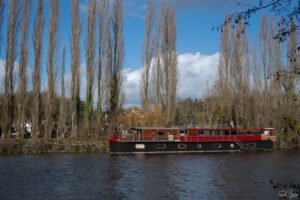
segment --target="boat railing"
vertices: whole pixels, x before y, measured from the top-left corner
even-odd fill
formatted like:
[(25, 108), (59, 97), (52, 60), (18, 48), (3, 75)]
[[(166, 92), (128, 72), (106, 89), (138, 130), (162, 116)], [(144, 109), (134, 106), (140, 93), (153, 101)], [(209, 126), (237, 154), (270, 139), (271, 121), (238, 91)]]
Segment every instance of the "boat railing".
[[(142, 134), (138, 137), (134, 134), (122, 134), (119, 138), (120, 140), (125, 141), (135, 141), (133, 142), (140, 141), (177, 141), (196, 142), (234, 142), (238, 144), (236, 145), (242, 144), (240, 137), (249, 137), (247, 136), (227, 135), (217, 135), (197, 136), (188, 136), (184, 135), (178, 136), (174, 136), (172, 140), (165, 136), (146, 136)], [(256, 139), (251, 137), (253, 135), (249, 135), (250, 137), (246, 139)]]
[(238, 139), (237, 136), (219, 136), (215, 135), (217, 136), (182, 136), (181, 140), (189, 142), (196, 142), (200, 141), (205, 142), (219, 142), (234, 141)]

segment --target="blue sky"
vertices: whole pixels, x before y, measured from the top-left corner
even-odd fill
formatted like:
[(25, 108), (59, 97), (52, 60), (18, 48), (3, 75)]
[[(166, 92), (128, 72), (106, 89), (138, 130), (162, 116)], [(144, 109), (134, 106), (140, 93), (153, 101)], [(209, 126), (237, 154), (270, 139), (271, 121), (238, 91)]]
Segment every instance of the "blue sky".
[[(216, 31), (212, 31), (212, 27), (219, 25), (227, 14), (243, 8), (238, 6), (233, 0), (165, 0), (165, 2), (174, 6), (176, 10), (177, 24), (177, 50), (179, 54), (191, 52), (200, 52), (204, 54), (212, 54), (218, 52), (219, 48), (219, 42), (220, 32)], [(144, 19), (146, 12), (147, 4), (147, 0), (123, 0), (124, 16), (124, 29), (125, 51), (124, 67), (137, 68), (141, 67), (141, 51), (144, 34)], [(61, 11), (60, 30), (61, 44), (65, 43), (68, 45), (70, 30), (70, 8), (71, 0), (62, 0), (61, 3)], [(85, 23), (86, 15), (87, 0), (81, 0), (81, 15), (84, 23)], [(159, 0), (153, 0), (156, 14), (159, 15)], [(257, 27), (253, 27), (249, 27), (250, 37), (256, 33)], [(257, 17), (253, 17), (253, 24), (257, 24)], [(86, 24), (83, 24), (83, 35), (86, 29)], [(82, 60), (84, 60), (84, 54), (82, 56)], [(82, 54), (85, 51), (82, 48)]]
[[(216, 78), (218, 61), (218, 56), (220, 40), (220, 31), (212, 31), (212, 28), (221, 24), (225, 16), (230, 13), (245, 9), (245, 7), (237, 6), (236, 1), (232, 0), (164, 0), (166, 4), (171, 4), (176, 9), (177, 27), (177, 45), (179, 72), (179, 81), (178, 98), (185, 98), (189, 97), (196, 98), (201, 98), (204, 94), (206, 85), (211, 86)], [(124, 70), (124, 85), (127, 105), (137, 105), (139, 102), (139, 81), (140, 71), (142, 64), (141, 57), (141, 52), (144, 35), (144, 17), (146, 13), (147, 0), (123, 0), (124, 16), (124, 33), (125, 47)], [(70, 71), (70, 53), (69, 49), (70, 33), (70, 18), (71, 0), (60, 0), (60, 7), (59, 36), (58, 64), (60, 64), (61, 54), (63, 46), (67, 45), (66, 68), (66, 77), (69, 77)], [(46, 0), (46, 10), (45, 15), (46, 21), (45, 26), (43, 70), (42, 74), (44, 82), (46, 84), (46, 66), (47, 44), (49, 9), (49, 0)], [(259, 26), (259, 14), (252, 17), (248, 31), (249, 38), (251, 44), (257, 38)], [(86, 31), (86, 26), (87, 0), (81, 0), (80, 4), (81, 18), (83, 22), (82, 27), (82, 39)], [(85, 57), (84, 38), (81, 42), (81, 63), (85, 63)], [(153, 0), (156, 16), (159, 12), (159, 0)], [(29, 69), (33, 67), (33, 55), (31, 51)], [(6, 36), (6, 21), (2, 30), (4, 40)], [(5, 55), (2, 47), (1, 56), (3, 60)], [(34, 0), (34, 4), (33, 9), (36, 10), (37, 1)], [(32, 17), (35, 18), (35, 11)], [(81, 98), (84, 98), (84, 91)], [(194, 83), (199, 81), (198, 85)], [(31, 40), (30, 45), (33, 45)], [(255, 0), (251, 2), (258, 2)], [(82, 90), (85, 90), (83, 86)]]
[[(177, 51), (179, 54), (200, 52), (203, 54), (212, 54), (219, 51), (219, 42), (220, 32), (216, 31), (212, 31), (212, 27), (219, 25), (227, 14), (235, 11), (239, 8), (233, 1), (227, 0), (214, 0), (208, 1), (202, 0), (191, 0), (185, 1), (181, 0), (166, 1), (174, 6), (176, 10), (177, 24)], [(140, 52), (144, 34), (144, 17), (146, 9), (147, 1), (143, 0), (125, 0), (124, 3), (125, 12), (124, 25), (125, 47), (125, 66), (136, 68), (141, 66), (141, 59)], [(158, 14), (159, 10), (157, 1), (154, 1), (156, 14)], [(255, 33), (255, 27), (249, 27), (250, 35)], [(257, 21), (256, 17), (254, 17), (253, 21)]]

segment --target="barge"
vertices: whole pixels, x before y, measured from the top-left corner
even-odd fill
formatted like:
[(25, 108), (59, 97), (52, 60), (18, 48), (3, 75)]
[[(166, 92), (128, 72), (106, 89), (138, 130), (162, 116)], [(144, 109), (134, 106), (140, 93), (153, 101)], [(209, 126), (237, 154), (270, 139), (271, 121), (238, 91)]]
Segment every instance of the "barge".
[(221, 128), (214, 129), (204, 128), (190, 128), (186, 129), (174, 128), (133, 128), (129, 130), (110, 137), (109, 138), (109, 148), (111, 154), (117, 154), (156, 153), (190, 153), (213, 152), (230, 152), (253, 151), (270, 151), (273, 149), (273, 145), (276, 140), (275, 128), (249, 129)]

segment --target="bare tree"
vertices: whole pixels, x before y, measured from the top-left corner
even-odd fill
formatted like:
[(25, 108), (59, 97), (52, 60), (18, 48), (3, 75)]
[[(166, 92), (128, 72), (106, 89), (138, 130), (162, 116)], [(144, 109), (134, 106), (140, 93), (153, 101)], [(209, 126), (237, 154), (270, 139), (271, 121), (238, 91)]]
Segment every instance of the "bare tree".
[[(2, 34), (2, 29), (4, 18), (4, 11), (5, 5), (4, 0), (0, 0), (0, 52), (1, 54), (2, 46), (2, 42), (3, 42), (2, 36), (1, 32)], [(2, 131), (3, 119), (2, 120), (3, 110), (3, 98), (1, 98), (0, 101), (0, 125), (1, 131)], [(2, 96), (3, 89), (1, 85), (0, 89), (0, 93)], [(3, 84), (2, 81), (4, 80), (0, 80), (1, 82), (1, 84)], [(4, 137), (4, 135), (3, 133), (0, 137), (1, 138), (3, 134)]]
[(281, 85), (280, 81), (276, 80), (279, 78), (274, 76), (277, 72), (282, 70), (283, 66), (283, 64), (282, 43), (280, 43), (275, 40), (274, 40), (272, 36), (276, 34), (277, 30), (275, 24), (273, 16), (270, 20), (270, 27), (268, 41), (268, 50), (269, 54), (268, 58), (269, 68), (269, 73), (268, 71), (269, 77), (268, 77), (270, 84), (270, 105), (272, 110), (271, 113), (271, 121), (269, 126), (279, 128), (280, 115), (279, 108), (279, 104), (281, 104), (283, 93), (281, 89)]
[[(105, 73), (103, 78), (104, 80), (104, 97), (105, 98), (104, 100), (106, 108), (106, 110), (109, 110), (110, 108), (110, 98), (111, 80), (112, 74), (113, 56), (113, 51), (111, 34), (111, 30), (109, 28), (109, 31), (107, 35), (106, 36), (107, 43), (106, 52)], [(111, 26), (111, 17), (109, 20), (109, 26)], [(105, 119), (106, 117), (106, 123), (109, 116), (106, 114)], [(106, 125), (108, 125), (107, 123)]]
[(154, 49), (154, 11), (153, 6), (151, 0), (148, 0), (148, 6), (145, 23), (145, 35), (143, 47), (143, 56), (144, 64), (142, 72), (141, 91), (141, 99), (142, 109), (147, 110), (149, 105), (150, 91), (150, 71), (151, 61), (153, 57)]
[(13, 108), (15, 99), (14, 98), (14, 87), (13, 74), (15, 62), (17, 55), (17, 45), (19, 26), (19, 11), (20, 9), (18, 0), (12, 0), (11, 2), (10, 0), (8, 15), (7, 31), (6, 38), (7, 36), (6, 49), (6, 56), (5, 79), (5, 99), (4, 112), (4, 116), (6, 116), (4, 120), (4, 136), (9, 138), (11, 134), (11, 130), (13, 126), (13, 119), (14, 115)]
[[(4, 12), (5, 6), (5, 2), (4, 0), (0, 0), (0, 30), (2, 30), (3, 23), (4, 19)], [(0, 34), (0, 53), (2, 49), (2, 43), (3, 41), (2, 34)]]
[(64, 138), (65, 127), (66, 117), (66, 108), (65, 91), (65, 83), (64, 79), (65, 71), (65, 62), (66, 46), (64, 46), (63, 51), (62, 57), (61, 74), (61, 90), (60, 107), (59, 124), (59, 129), (60, 137)]
[(44, 0), (39, 0), (38, 2), (37, 13), (34, 26), (33, 44), (34, 46), (34, 64), (33, 85), (33, 101), (32, 122), (32, 133), (33, 137), (37, 137), (39, 135), (41, 128), (41, 66), (42, 50), (43, 48), (42, 44), (44, 28)]
[(103, 79), (102, 80), (102, 75), (103, 67), (105, 64), (105, 55), (106, 51), (105, 50), (107, 45), (107, 41), (106, 39), (108, 31), (109, 25), (109, 0), (102, 0), (99, 7), (99, 13), (98, 15), (99, 25), (98, 54), (98, 58), (97, 89), (97, 118), (97, 125), (99, 130), (97, 131), (101, 132), (101, 122), (102, 108), (103, 92), (103, 88), (101, 83)]
[(71, 35), (71, 52), (72, 56), (71, 69), (72, 73), (71, 92), (71, 112), (72, 112), (71, 116), (72, 120), (71, 137), (74, 138), (78, 137), (79, 118), (80, 98), (80, 45), (81, 27), (82, 27), (80, 18), (79, 7), (79, 0), (73, 0), (72, 3), (71, 13), (72, 23), (71, 30), (72, 28)]
[(248, 42), (245, 25), (241, 22), (236, 29), (234, 39), (233, 62), (231, 66), (231, 75), (232, 73), (231, 81), (231, 85), (233, 92), (234, 99), (233, 104), (234, 116), (231, 118), (235, 119), (235, 125), (239, 127), (246, 127), (250, 124), (248, 124), (249, 115), (248, 117), (249, 112), (246, 112), (247, 101), (249, 93), (249, 73), (250, 75), (249, 66), (249, 61)]
[(176, 21), (175, 10), (169, 6), (166, 9), (163, 4), (161, 7), (160, 25), (163, 27), (159, 30), (162, 31), (160, 36), (162, 60), (163, 62), (163, 69), (162, 67), (163, 72), (162, 93), (162, 100), (163, 104), (162, 105), (167, 114), (166, 123), (171, 124), (174, 118), (175, 105), (176, 101), (177, 81), (177, 64), (176, 41)]
[(58, 40), (58, 35), (57, 30), (58, 30), (59, 8), (59, 1), (57, 0), (53, 0), (51, 1), (50, 2), (50, 11), (49, 32), (49, 40), (48, 53), (47, 68), (48, 80), (47, 97), (46, 112), (45, 137), (51, 137), (53, 127), (54, 119), (54, 109), (55, 87), (55, 73), (56, 55)]
[(250, 24), (250, 20), (251, 16), (257, 13), (262, 10), (268, 9), (276, 15), (281, 17), (277, 24), (279, 28), (274, 35), (273, 34), (274, 38), (280, 42), (285, 41), (293, 31), (299, 30), (300, 26), (295, 24), (294, 19), (298, 17), (300, 13), (300, 6), (297, 0), (276, 0), (264, 1), (260, 0), (256, 2), (256, 6), (255, 4), (251, 5), (245, 3), (241, 1), (237, 1), (237, 5), (246, 6), (247, 9), (234, 13), (227, 15), (223, 23), (219, 26), (213, 28), (213, 30), (220, 30), (222, 31), (225, 26), (229, 23), (233, 22), (233, 27), (237, 27), (239, 23), (243, 23), (246, 26)]
[(267, 81), (268, 73), (268, 60), (267, 49), (268, 33), (268, 25), (267, 18), (266, 14), (263, 14), (261, 18), (261, 24), (259, 36), (260, 46), (260, 51), (262, 64), (263, 70), (264, 89), (265, 93), (264, 101), (266, 101), (266, 97), (268, 90), (268, 85)]
[(85, 126), (88, 136), (90, 136), (92, 132), (92, 128), (91, 123), (92, 123), (93, 99), (93, 87), (94, 81), (95, 61), (95, 57), (96, 29), (97, 6), (96, 0), (89, 0), (88, 11), (88, 17), (86, 43), (86, 60), (87, 82), (86, 100), (85, 111)]
[(113, 3), (112, 26), (112, 36), (113, 34), (112, 43), (112, 66), (111, 70), (110, 93), (110, 115), (111, 128), (114, 128), (113, 129), (117, 127), (117, 114), (118, 110), (120, 107), (121, 99), (122, 71), (123, 65), (124, 49), (123, 26), (123, 19), (122, 0), (114, 0)]
[[(289, 73), (291, 74), (286, 74), (284, 83), (285, 96), (284, 99), (285, 109), (285, 113), (291, 116), (294, 110), (294, 103), (296, 96), (296, 74), (294, 73)], [(296, 49), (298, 44), (297, 45), (298, 37), (297, 32), (291, 32), (290, 36), (288, 39), (288, 46), (287, 44), (288, 52), (288, 62), (286, 67), (286, 71), (292, 72), (296, 70), (295, 69), (299, 68), (299, 60), (297, 57), (297, 51), (295, 51), (295, 47)]]
[(219, 78), (216, 84), (216, 89), (217, 94), (221, 101), (221, 110), (225, 115), (222, 119), (222, 126), (229, 126), (230, 123), (232, 119), (231, 116), (231, 96), (232, 98), (231, 91), (230, 83), (231, 77), (231, 69), (233, 49), (233, 34), (232, 23), (228, 24), (224, 28), (223, 26), (223, 30), (221, 34), (220, 56), (219, 65)]
[(21, 26), (20, 47), (20, 54), (19, 73), (18, 104), (18, 114), (19, 118), (18, 121), (19, 129), (19, 133), (21, 137), (25, 134), (25, 130), (26, 117), (25, 112), (26, 102), (27, 80), (27, 70), (28, 60), (29, 42), (28, 37), (29, 37), (31, 17), (32, 7), (32, 1), (30, 0), (24, 0), (23, 2), (22, 0), (21, 11)]
[[(153, 86), (152, 90), (154, 90), (153, 93), (153, 104), (160, 107), (161, 103), (162, 96), (161, 91), (162, 73), (161, 57), (160, 52), (160, 44), (158, 40), (156, 42), (155, 58), (154, 63), (155, 61), (152, 71), (152, 76), (153, 74), (152, 81), (154, 86)], [(158, 32), (159, 34), (159, 31)]]

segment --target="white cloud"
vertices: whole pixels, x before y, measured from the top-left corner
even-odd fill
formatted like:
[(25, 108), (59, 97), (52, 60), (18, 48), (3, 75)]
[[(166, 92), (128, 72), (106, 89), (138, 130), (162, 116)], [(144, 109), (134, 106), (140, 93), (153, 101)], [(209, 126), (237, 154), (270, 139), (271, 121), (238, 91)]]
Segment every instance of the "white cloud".
[[(4, 59), (0, 59), (0, 93), (4, 93), (4, 89), (5, 73), (6, 60)], [(16, 61), (14, 64), (13, 77), (14, 91), (16, 91), (18, 87), (18, 81), (19, 69), (19, 65)], [(30, 81), (32, 77), (32, 73), (33, 71), (31, 67), (28, 67), (27, 70), (27, 88), (29, 88), (31, 87), (31, 83)]]
[(87, 3), (81, 3), (80, 2), (79, 7), (80, 12), (86, 14), (88, 10), (88, 6)]
[(123, 85), (123, 90), (125, 93), (125, 102), (124, 106), (126, 107), (130, 107), (135, 106), (140, 104), (140, 85), (141, 75), (141, 71), (140, 69), (136, 70), (133, 70), (129, 68), (128, 68), (124, 70)]
[[(203, 97), (207, 88), (213, 86), (217, 78), (217, 70), (219, 59), (219, 52), (211, 55), (204, 55), (199, 52), (195, 53), (190, 53), (182, 54), (178, 55), (178, 67), (179, 71), (178, 78), (178, 87), (177, 98), (184, 99), (189, 97), (194, 98), (199, 98)], [(126, 98), (125, 105), (127, 107), (135, 105), (139, 105), (140, 101), (140, 84), (141, 70), (139, 69), (135, 70), (131, 69), (124, 69), (124, 79), (123, 86)]]
[(187, 98), (189, 97), (194, 98), (201, 98), (204, 94), (207, 89), (207, 84), (209, 88), (214, 84), (217, 78), (217, 71), (219, 60), (219, 52), (212, 55), (203, 55), (198, 52), (194, 54), (190, 53), (182, 54), (178, 56), (178, 66), (179, 70), (178, 81), (178, 89), (177, 98)]
[[(217, 76), (217, 68), (219, 60), (219, 52), (211, 55), (204, 55), (198, 52), (196, 53), (187, 53), (178, 55), (178, 67), (179, 71), (178, 78), (178, 87), (177, 98), (184, 99), (189, 97), (194, 98), (201, 98), (205, 93), (207, 89), (207, 84), (210, 88), (215, 83)], [(123, 72), (123, 90), (125, 94), (125, 107), (136, 106), (140, 105), (140, 87), (141, 69), (137, 69), (125, 68)], [(81, 64), (80, 70), (81, 82), (81, 99), (85, 99), (86, 93), (86, 71), (85, 64)], [(5, 66), (5, 62), (0, 59), (0, 76), (1, 86), (4, 82)], [(65, 75), (65, 82), (68, 93), (67, 96), (70, 96), (71, 74), (69, 73)], [(96, 93), (97, 89), (95, 83), (94, 92), (94, 101), (97, 102)]]

